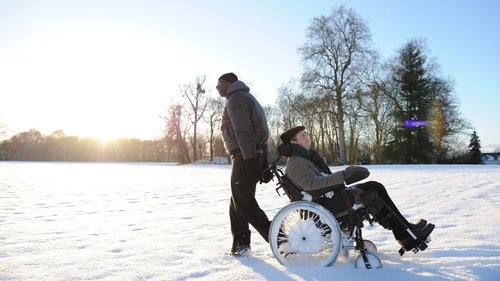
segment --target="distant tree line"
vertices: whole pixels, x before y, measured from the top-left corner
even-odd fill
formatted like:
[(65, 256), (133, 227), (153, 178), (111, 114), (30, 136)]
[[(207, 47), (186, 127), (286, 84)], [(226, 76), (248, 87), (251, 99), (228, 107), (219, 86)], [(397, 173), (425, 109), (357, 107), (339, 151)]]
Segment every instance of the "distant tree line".
[[(299, 50), (303, 66), (302, 77), (292, 78), (279, 89), (276, 104), (265, 107), (270, 130), (269, 146), (272, 160), (276, 158), (280, 134), (289, 128), (300, 125), (306, 126), (313, 147), (326, 157), (329, 164), (340, 165), (350, 164), (385, 163), (405, 164), (428, 163), (479, 163), (477, 156), (480, 151), (479, 138), (459, 111), (452, 80), (441, 74), (439, 64), (430, 56), (424, 39), (412, 39), (402, 45), (390, 59), (382, 60), (373, 45), (369, 28), (366, 22), (351, 9), (341, 6), (332, 9), (331, 15), (314, 18), (307, 30), (307, 40)], [(206, 76), (199, 76), (191, 83), (187, 83), (179, 87), (181, 101), (171, 103), (165, 113), (159, 117), (165, 121), (164, 136), (161, 140), (142, 141), (138, 140), (120, 140), (104, 145), (96, 140), (67, 137), (61, 132), (56, 132), (50, 136), (42, 136), (35, 130), (18, 134), (0, 145), (0, 159), (9, 160), (112, 161), (168, 161), (186, 163), (217, 157), (227, 157), (219, 132), (220, 120), (225, 100), (219, 97), (210, 97), (205, 85)], [(467, 136), (471, 136), (469, 147), (461, 140)]]
[(0, 160), (33, 161), (64, 161), (79, 162), (96, 161), (151, 162), (168, 161), (168, 154), (164, 153), (162, 141), (155, 141), (149, 140), (143, 141), (136, 139), (122, 139), (105, 142), (92, 138), (82, 138), (74, 136), (66, 136), (63, 131), (57, 131), (48, 136), (43, 136), (36, 128), (31, 130), (17, 134), (11, 138), (0, 143)]

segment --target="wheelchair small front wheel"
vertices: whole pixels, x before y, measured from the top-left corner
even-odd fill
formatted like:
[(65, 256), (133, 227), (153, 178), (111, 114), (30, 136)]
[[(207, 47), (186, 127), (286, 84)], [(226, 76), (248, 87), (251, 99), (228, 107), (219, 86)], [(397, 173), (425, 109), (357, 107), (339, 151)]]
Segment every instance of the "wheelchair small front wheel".
[(355, 263), (354, 265), (356, 269), (381, 269), (382, 267), (382, 263), (379, 258), (375, 254), (368, 252), (366, 252), (366, 261), (361, 254), (356, 258)]
[(317, 203), (305, 201), (296, 201), (282, 208), (276, 215), (271, 223), (269, 234), (269, 241), (273, 253), (280, 263), (287, 266), (308, 266), (317, 265), (328, 266), (335, 262), (337, 258), (342, 245), (342, 234), (338, 223), (334, 216), (325, 208)]
[(371, 253), (377, 253), (378, 251), (377, 247), (376, 246), (372, 241), (368, 240), (364, 240), (364, 244), (367, 251)]
[[(368, 252), (373, 253), (377, 253), (378, 251), (377, 247), (376, 246), (372, 241), (364, 239), (363, 241), (364, 243), (365, 248)], [(359, 252), (359, 250), (355, 250), (355, 252)]]

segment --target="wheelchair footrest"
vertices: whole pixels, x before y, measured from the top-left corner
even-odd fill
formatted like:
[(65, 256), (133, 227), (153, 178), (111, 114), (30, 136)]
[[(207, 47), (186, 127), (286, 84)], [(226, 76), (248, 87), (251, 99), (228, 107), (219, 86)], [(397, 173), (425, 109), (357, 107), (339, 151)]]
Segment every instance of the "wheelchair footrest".
[[(428, 249), (428, 243), (430, 243), (431, 239), (431, 237), (430, 236), (425, 239), (426, 240), (421, 241), (421, 243), (411, 250), (411, 251), (415, 253), (415, 254), (421, 251), (424, 251), (427, 247)], [(403, 248), (405, 247), (401, 247), (399, 251), (400, 256), (404, 256), (402, 255), (407, 251)]]

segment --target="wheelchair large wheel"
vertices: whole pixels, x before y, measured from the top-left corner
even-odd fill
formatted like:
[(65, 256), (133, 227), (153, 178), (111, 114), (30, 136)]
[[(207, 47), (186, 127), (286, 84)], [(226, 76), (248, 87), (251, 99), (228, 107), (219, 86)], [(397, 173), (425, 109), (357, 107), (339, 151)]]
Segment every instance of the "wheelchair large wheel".
[(339, 254), (341, 248), (342, 234), (338, 223), (334, 216), (325, 208), (317, 203), (305, 201), (296, 201), (286, 206), (279, 211), (274, 218), (271, 224), (269, 234), (269, 240), (273, 254), (281, 264), (288, 266), (308, 266), (317, 265), (328, 266), (335, 262)]

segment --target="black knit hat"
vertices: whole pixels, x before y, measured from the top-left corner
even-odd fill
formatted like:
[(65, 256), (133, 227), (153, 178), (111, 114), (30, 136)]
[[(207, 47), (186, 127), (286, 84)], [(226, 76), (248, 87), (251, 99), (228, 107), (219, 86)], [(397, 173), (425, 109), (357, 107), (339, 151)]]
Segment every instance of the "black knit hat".
[(300, 126), (290, 129), (281, 135), (280, 138), (281, 139), (283, 143), (290, 143), (291, 139), (299, 132), (305, 130), (305, 127), (303, 126)]
[(238, 80), (238, 78), (234, 73), (230, 72), (230, 73), (223, 74), (223, 75), (219, 77), (219, 80), (223, 80), (228, 82), (231, 83), (232, 83)]

